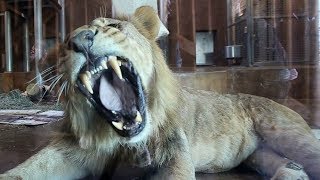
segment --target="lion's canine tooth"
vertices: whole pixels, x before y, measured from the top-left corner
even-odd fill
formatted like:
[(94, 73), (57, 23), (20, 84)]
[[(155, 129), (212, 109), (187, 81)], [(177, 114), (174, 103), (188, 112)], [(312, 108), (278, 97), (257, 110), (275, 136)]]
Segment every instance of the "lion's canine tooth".
[(88, 71), (85, 72), (85, 73), (90, 80), (91, 78), (91, 73)]
[(135, 122), (141, 123), (142, 122), (142, 118), (140, 113), (141, 112), (137, 111), (137, 115), (135, 119)]
[(103, 69), (103, 67), (101, 66), (99, 66), (99, 71), (102, 71)]
[(108, 61), (103, 60), (102, 62), (101, 60), (101, 65), (104, 69), (108, 69), (107, 62)]
[(109, 59), (109, 61), (108, 61), (110, 65), (113, 69), (117, 75), (121, 80), (123, 79), (120, 67), (119, 66), (117, 59), (115, 56), (110, 56)]
[(84, 85), (91, 94), (93, 94), (93, 90), (88, 76), (85, 74), (81, 74), (80, 77), (81, 80)]
[(117, 128), (119, 130), (123, 130), (123, 122), (116, 122), (112, 121), (113, 126)]
[(122, 62), (118, 60), (118, 65), (121, 66), (122, 64)]

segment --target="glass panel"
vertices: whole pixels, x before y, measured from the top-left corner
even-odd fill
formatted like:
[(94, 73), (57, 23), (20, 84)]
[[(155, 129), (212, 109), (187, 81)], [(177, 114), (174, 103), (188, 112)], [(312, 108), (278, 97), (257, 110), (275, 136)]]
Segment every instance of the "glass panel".
[(0, 179), (93, 179), (147, 179), (154, 176), (159, 179), (255, 179), (320, 179), (320, 56), (320, 0), (118, 0), (0, 0)]

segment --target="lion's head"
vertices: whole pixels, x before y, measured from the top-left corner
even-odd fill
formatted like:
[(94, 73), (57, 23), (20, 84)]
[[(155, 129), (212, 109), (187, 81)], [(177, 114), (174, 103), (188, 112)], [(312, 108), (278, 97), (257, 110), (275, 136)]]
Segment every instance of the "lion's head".
[[(168, 68), (165, 63), (163, 56), (156, 42), (160, 26), (160, 20), (155, 11), (150, 7), (142, 7), (137, 9), (133, 16), (124, 20), (120, 20), (105, 18), (100, 18), (96, 19), (89, 24), (81, 27), (72, 32), (63, 45), (63, 51), (60, 61), (59, 71), (68, 83), (66, 113), (71, 122), (71, 128), (79, 138), (95, 136), (101, 138), (108, 136), (131, 142), (136, 142), (145, 139), (152, 129), (151, 125), (152, 116), (157, 116), (157, 119), (163, 119), (169, 111), (166, 110), (170, 103), (164, 105), (166, 100), (170, 99), (170, 86), (175, 87), (176, 85)], [(162, 123), (154, 121), (153, 125)], [(117, 137), (114, 136), (116, 131)]]

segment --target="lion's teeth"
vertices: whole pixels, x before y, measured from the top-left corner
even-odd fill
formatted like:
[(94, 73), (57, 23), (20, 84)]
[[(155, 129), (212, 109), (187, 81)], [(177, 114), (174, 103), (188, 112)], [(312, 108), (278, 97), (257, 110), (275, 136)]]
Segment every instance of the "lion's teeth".
[(103, 67), (101, 66), (99, 66), (99, 71), (102, 71), (103, 69)]
[(121, 61), (118, 60), (118, 65), (121, 66), (122, 65)]
[(135, 122), (141, 123), (142, 122), (142, 118), (140, 113), (141, 112), (137, 111), (137, 115), (135, 119)]
[(119, 130), (123, 130), (123, 122), (116, 122), (112, 121), (113, 126), (117, 128)]
[(80, 77), (81, 80), (84, 85), (91, 94), (93, 94), (93, 90), (88, 76), (85, 74), (81, 74)]
[(91, 73), (88, 71), (85, 72), (85, 73), (90, 80), (91, 78)]
[(117, 75), (121, 80), (123, 79), (120, 67), (119, 66), (117, 59), (115, 56), (110, 56), (109, 59), (109, 61), (108, 61), (110, 65), (113, 69)]
[(101, 60), (101, 65), (104, 69), (108, 69), (107, 65), (107, 61), (103, 60), (102, 62)]

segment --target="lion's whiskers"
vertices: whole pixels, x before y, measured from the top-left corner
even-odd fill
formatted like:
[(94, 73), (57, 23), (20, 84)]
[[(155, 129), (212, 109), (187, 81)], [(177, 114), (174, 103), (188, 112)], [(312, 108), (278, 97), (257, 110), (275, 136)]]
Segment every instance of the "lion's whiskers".
[(53, 79), (57, 78), (59, 75), (54, 75), (54, 76), (43, 81), (44, 82), (49, 82)]
[(57, 104), (60, 102), (60, 98), (63, 92), (64, 90), (65, 92), (65, 96), (66, 94), (66, 88), (68, 85), (68, 81), (64, 81), (58, 91)]
[(61, 74), (57, 76), (52, 82), (49, 86), (49, 92), (51, 92), (55, 86), (56, 86), (59, 81), (63, 76), (65, 74)]
[(52, 77), (45, 81), (49, 81), (53, 80), (52, 81), (49, 86), (50, 87), (46, 88), (39, 101), (39, 102), (42, 101), (42, 100), (47, 93), (50, 93), (57, 84), (61, 79), (64, 75), (65, 74), (59, 74), (61, 75), (56, 75)]
[[(38, 78), (40, 77), (44, 78), (45, 77), (49, 74), (50, 74), (55, 71), (56, 71), (55, 66), (52, 66), (48, 68), (43, 71), (35, 76), (34, 78), (27, 82), (25, 83), (28, 84), (32, 82)], [(46, 76), (43, 76), (44, 75)]]

